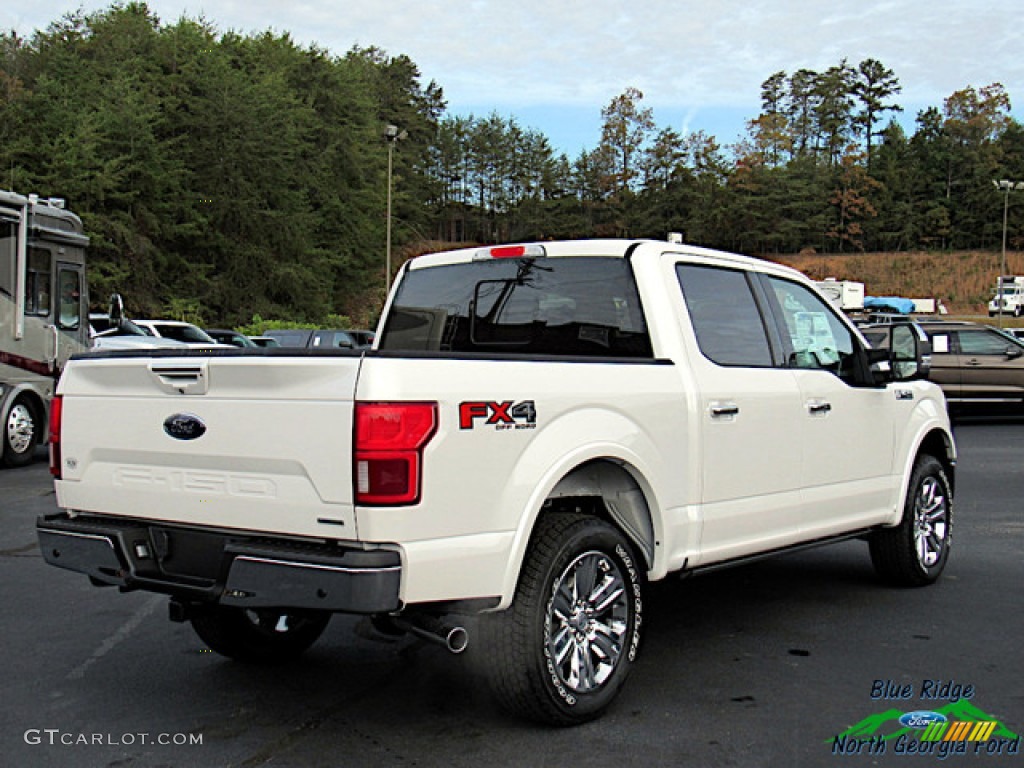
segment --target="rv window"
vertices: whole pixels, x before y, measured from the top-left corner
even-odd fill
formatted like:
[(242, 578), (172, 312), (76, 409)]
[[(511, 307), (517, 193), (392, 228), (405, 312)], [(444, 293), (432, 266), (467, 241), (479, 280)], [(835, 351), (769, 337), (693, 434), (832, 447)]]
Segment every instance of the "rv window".
[(17, 231), (16, 224), (5, 221), (0, 221), (0, 293), (10, 297), (14, 297), (14, 276), (16, 257), (16, 239)]
[(46, 316), (50, 311), (51, 282), (50, 273), (51, 257), (48, 250), (36, 248), (29, 248), (26, 281), (25, 314)]
[(77, 330), (80, 324), (81, 314), (81, 291), (78, 272), (70, 270), (61, 270), (58, 275), (60, 293), (58, 322), (61, 329), (70, 330)]

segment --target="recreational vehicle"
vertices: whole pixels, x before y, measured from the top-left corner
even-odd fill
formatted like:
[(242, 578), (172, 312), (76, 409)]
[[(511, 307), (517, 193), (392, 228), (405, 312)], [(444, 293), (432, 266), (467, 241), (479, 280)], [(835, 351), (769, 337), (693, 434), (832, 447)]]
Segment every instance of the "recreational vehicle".
[(63, 200), (55, 198), (44, 199), (34, 195), (24, 196), (0, 189), (0, 444), (0, 464), (16, 466), (28, 463), (46, 435), (50, 401), (63, 364), (71, 354), (89, 348), (88, 300), (85, 276), (85, 249), (88, 243), (80, 218), (64, 208)]

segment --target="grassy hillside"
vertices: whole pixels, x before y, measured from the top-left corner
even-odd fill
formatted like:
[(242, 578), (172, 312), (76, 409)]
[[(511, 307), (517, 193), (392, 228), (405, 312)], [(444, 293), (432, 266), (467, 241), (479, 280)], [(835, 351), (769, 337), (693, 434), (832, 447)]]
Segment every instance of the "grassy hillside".
[[(985, 305), (992, 295), (1000, 271), (1001, 255), (998, 251), (957, 251), (947, 252), (871, 253), (835, 255), (801, 254), (774, 259), (795, 268), (817, 280), (833, 277), (839, 280), (856, 280), (864, 283), (866, 295), (879, 296), (896, 295), (911, 298), (936, 298), (941, 300), (952, 314), (986, 314)], [(1007, 251), (1007, 274), (1024, 275), (1024, 251)]]

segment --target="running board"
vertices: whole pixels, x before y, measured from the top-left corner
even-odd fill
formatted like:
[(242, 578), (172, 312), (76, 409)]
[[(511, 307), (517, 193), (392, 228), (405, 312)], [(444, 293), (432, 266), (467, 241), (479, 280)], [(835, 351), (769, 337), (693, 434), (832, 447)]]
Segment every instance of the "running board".
[(863, 537), (872, 532), (876, 528), (866, 528), (855, 531), (817, 539), (753, 554), (690, 568), (684, 567), (680, 574), (680, 578), (686, 578), (772, 558), (778, 555), (793, 553), (843, 541)]

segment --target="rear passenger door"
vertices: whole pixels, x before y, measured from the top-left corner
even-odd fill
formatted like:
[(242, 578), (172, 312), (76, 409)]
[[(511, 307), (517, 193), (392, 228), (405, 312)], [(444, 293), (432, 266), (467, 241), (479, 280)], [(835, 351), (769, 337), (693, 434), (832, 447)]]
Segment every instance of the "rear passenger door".
[(687, 365), (694, 376), (699, 404), (700, 454), (703, 460), (701, 500), (702, 516), (700, 564), (715, 562), (794, 543), (800, 536), (803, 443), (795, 432), (804, 418), (803, 396), (794, 376), (784, 365), (777, 333), (765, 321), (765, 299), (762, 288), (749, 272), (732, 268), (683, 263), (676, 265), (676, 272), (699, 351)]
[(1024, 348), (1018, 343), (992, 328), (967, 326), (956, 331), (960, 356), (961, 397), (965, 399), (1008, 399), (1017, 400), (1024, 397)]

